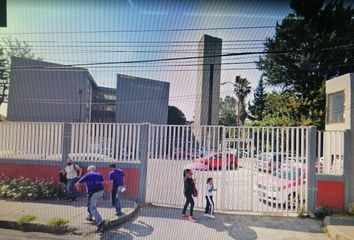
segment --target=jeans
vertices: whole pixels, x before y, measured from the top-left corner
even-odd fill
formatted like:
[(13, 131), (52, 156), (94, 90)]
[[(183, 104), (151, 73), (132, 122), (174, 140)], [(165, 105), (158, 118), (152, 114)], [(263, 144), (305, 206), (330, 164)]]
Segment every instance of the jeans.
[(103, 191), (98, 191), (100, 192), (93, 193), (88, 195), (88, 201), (87, 205), (88, 209), (87, 209), (89, 214), (89, 218), (94, 218), (96, 224), (99, 225), (103, 222), (102, 218), (100, 214), (97, 209), (97, 200), (103, 196)]
[(76, 198), (78, 196), (76, 196), (77, 194), (75, 188), (75, 186), (74, 186), (77, 180), (78, 179), (75, 178), (71, 179), (67, 179), (67, 187), (68, 197), (72, 199)]
[(122, 213), (121, 209), (120, 198), (118, 188), (114, 188), (112, 191), (112, 197), (111, 195), (112, 201), (112, 206), (114, 206), (116, 210), (116, 213), (117, 215)]
[(193, 209), (195, 204), (192, 195), (189, 195), (185, 194), (186, 200), (183, 210), (183, 212), (181, 213), (186, 214), (186, 211), (189, 204), (190, 204), (190, 216), (193, 216)]

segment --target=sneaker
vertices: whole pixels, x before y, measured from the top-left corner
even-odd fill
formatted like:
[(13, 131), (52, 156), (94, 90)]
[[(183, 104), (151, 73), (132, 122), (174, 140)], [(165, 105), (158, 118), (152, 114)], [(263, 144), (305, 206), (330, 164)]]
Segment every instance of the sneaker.
[(211, 215), (207, 213), (204, 213), (205, 218), (206, 217), (209, 217)]
[(105, 222), (104, 221), (100, 224), (99, 224), (96, 232), (98, 233), (103, 231)]
[(118, 212), (120, 213), (116, 213), (116, 217), (117, 215), (118, 217), (123, 215), (125, 213), (122, 212)]
[(188, 219), (190, 217), (188, 216), (189, 215), (183, 214), (180, 216), (184, 219)]
[(192, 222), (196, 222), (197, 221), (195, 217), (193, 216), (191, 216), (187, 219)]
[(215, 216), (211, 214), (208, 216), (208, 217), (212, 219), (215, 219)]

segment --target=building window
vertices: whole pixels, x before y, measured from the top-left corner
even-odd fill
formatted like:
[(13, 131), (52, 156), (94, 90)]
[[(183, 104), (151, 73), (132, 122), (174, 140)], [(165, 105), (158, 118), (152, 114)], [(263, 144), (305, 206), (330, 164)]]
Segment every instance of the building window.
[(342, 92), (338, 92), (330, 94), (327, 95), (327, 107), (328, 111), (327, 116), (327, 122), (330, 123), (340, 123), (344, 122), (344, 91), (340, 91)]

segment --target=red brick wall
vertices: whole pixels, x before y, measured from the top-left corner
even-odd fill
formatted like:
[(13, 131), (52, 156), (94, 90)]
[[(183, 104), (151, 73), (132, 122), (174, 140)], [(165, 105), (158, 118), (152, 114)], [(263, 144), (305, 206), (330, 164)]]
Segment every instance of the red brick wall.
[(343, 181), (327, 180), (317, 180), (317, 190), (316, 203), (316, 207), (325, 207), (330, 208), (336, 210), (344, 210), (344, 191), (345, 187)]
[[(42, 165), (27, 165), (22, 163), (18, 164), (6, 163), (0, 163), (0, 178), (5, 178), (16, 179), (22, 177), (28, 178), (32, 180), (42, 180), (53, 181), (58, 184), (58, 173), (62, 166)], [(127, 190), (124, 195), (134, 197), (138, 197), (139, 191), (139, 178), (140, 176), (138, 168), (124, 168), (125, 176), (125, 182)], [(105, 191), (108, 191), (108, 174), (111, 168), (98, 167), (97, 171), (103, 174), (105, 181)]]

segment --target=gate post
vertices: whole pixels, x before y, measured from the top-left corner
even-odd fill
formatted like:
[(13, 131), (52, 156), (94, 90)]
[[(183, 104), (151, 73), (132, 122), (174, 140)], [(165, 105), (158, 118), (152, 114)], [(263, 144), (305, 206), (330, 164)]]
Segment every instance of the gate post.
[(351, 187), (350, 183), (351, 179), (350, 180), (351, 174), (351, 165), (354, 165), (351, 161), (351, 133), (348, 129), (344, 131), (343, 148), (343, 167), (344, 187), (344, 209), (347, 210), (349, 206), (350, 202)]
[(150, 124), (148, 123), (143, 123), (141, 126), (139, 139), (140, 145), (139, 150), (140, 148), (141, 153), (140, 154), (140, 171), (139, 190), (139, 194), (138, 198), (140, 202), (145, 202), (146, 198), (147, 176), (147, 163), (149, 155), (148, 150), (149, 152), (149, 146), (148, 148), (149, 142), (149, 134)]
[(221, 210), (225, 210), (225, 204), (226, 206), (225, 198), (223, 195), (225, 194), (225, 190), (224, 192), (225, 184), (226, 165), (227, 164), (226, 155), (226, 127), (224, 126), (222, 126), (222, 158), (221, 179), (221, 183), (219, 183), (219, 187), (220, 186), (224, 186), (224, 188), (223, 187), (220, 188), (220, 192), (221, 202), (220, 208)]
[(311, 215), (314, 211), (315, 209), (315, 205), (316, 197), (315, 199), (316, 189), (316, 166), (315, 168), (316, 162), (316, 134), (317, 130), (316, 126), (312, 126), (308, 128), (308, 135), (306, 153), (307, 151), (307, 171), (306, 175), (307, 179), (307, 210)]
[(71, 134), (72, 126), (71, 124), (66, 122), (63, 127), (62, 134), (62, 157), (61, 162), (62, 160), (62, 165), (64, 166), (66, 165), (66, 161), (69, 156), (69, 155), (71, 148)]

